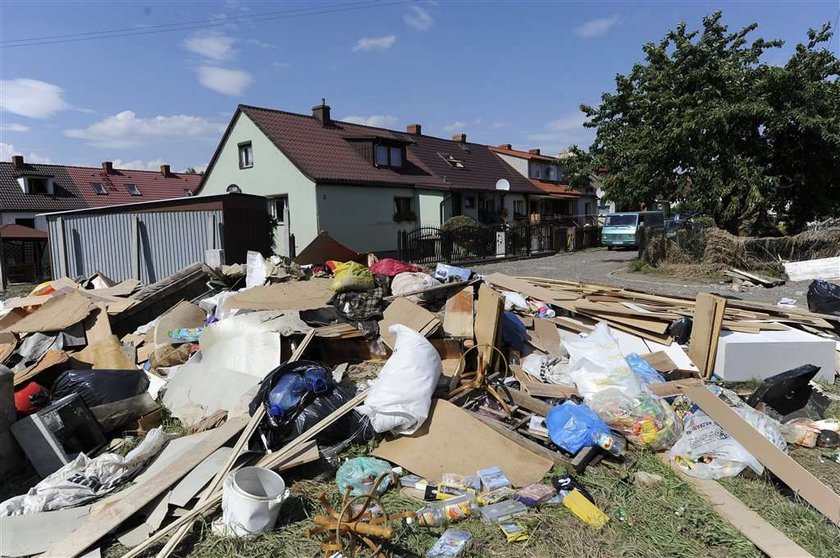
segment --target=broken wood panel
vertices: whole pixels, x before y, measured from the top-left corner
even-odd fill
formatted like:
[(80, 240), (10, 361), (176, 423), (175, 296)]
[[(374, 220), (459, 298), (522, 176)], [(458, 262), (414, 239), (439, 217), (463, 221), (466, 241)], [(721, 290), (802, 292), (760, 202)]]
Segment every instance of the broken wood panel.
[(704, 386), (690, 386), (683, 388), (683, 392), (693, 401), (710, 417), (772, 473), (836, 525), (840, 525), (840, 497), (828, 486), (814, 476), (785, 453), (780, 450)]
[(721, 297), (706, 293), (699, 293), (697, 297), (689, 346), (688, 356), (699, 369), (706, 379), (713, 373), (719, 338), (726, 306), (726, 300)]
[(384, 318), (379, 322), (380, 334), (386, 344), (393, 349), (395, 340), (395, 335), (388, 330), (390, 325), (401, 324), (425, 336), (431, 335), (440, 325), (440, 321), (434, 314), (405, 298), (399, 297), (384, 310)]
[(484, 283), (479, 288), (479, 293), (476, 308), (475, 323), (474, 327), (476, 342), (479, 346), (479, 361), (478, 366), (479, 370), (486, 370), (491, 366), (494, 356), (494, 352), (491, 347), (496, 347), (501, 328), (501, 322), (504, 305), (503, 298)]
[(534, 333), (540, 340), (543, 350), (550, 354), (560, 354), (562, 342), (560, 335), (555, 324), (547, 319), (534, 319)]
[(486, 282), (506, 290), (516, 292), (526, 296), (531, 297), (543, 302), (550, 303), (554, 301), (569, 301), (576, 300), (580, 297), (573, 293), (551, 290), (541, 287), (533, 285), (527, 281), (514, 277), (499, 273), (494, 273), (483, 277)]
[(474, 290), (472, 286), (464, 288), (449, 295), (444, 308), (443, 331), (447, 336), (455, 338), (473, 339), (474, 335)]
[(572, 462), (558, 451), (553, 451), (532, 440), (528, 439), (517, 432), (509, 428), (503, 423), (476, 413), (469, 413), (474, 417), (497, 433), (524, 449), (532, 452), (542, 457), (551, 461), (556, 465), (568, 465)]
[(98, 303), (87, 318), (84, 321), (84, 326), (87, 343), (92, 344), (106, 339), (112, 336), (112, 332), (106, 307), (104, 303)]
[(94, 308), (90, 300), (80, 294), (76, 289), (72, 291), (52, 298), (35, 311), (8, 327), (7, 331), (15, 333), (31, 333), (36, 332), (59, 331), (70, 327), (86, 318)]

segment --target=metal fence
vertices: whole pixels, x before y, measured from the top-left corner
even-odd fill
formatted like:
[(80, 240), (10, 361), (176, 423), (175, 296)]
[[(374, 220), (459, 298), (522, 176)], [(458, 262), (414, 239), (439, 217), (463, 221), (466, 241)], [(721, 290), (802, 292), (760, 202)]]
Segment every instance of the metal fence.
[(600, 246), (601, 227), (568, 227), (553, 223), (523, 224), (484, 226), (479, 225), (445, 229), (434, 227), (424, 227), (409, 231), (398, 232), (398, 247), (400, 259), (417, 263), (461, 263), (513, 257), (528, 257)]

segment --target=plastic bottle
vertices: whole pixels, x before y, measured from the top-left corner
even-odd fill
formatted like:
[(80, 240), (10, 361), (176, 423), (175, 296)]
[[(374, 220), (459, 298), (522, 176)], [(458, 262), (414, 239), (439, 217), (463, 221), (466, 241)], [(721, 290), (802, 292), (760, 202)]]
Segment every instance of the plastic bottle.
[(601, 432), (597, 435), (595, 440), (596, 444), (609, 453), (617, 457), (622, 455), (626, 448), (625, 443), (621, 439), (614, 435)]
[(416, 513), (414, 518), (408, 517), (405, 521), (410, 524), (416, 521), (418, 525), (428, 527), (439, 527), (458, 522), (468, 518), (475, 514), (479, 509), (474, 497), (471, 495), (465, 495), (439, 503), (427, 506), (423, 508)]
[(268, 410), (271, 415), (275, 417), (280, 417), (295, 408), (307, 390), (307, 385), (303, 375), (296, 373), (289, 373), (282, 376), (271, 390), (268, 397)]

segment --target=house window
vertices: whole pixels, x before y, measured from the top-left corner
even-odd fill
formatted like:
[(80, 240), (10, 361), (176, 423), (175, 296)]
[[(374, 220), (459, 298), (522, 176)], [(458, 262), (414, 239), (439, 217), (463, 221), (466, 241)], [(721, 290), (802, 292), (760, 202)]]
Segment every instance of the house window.
[(525, 204), (524, 200), (514, 200), (513, 205), (513, 212), (515, 218), (525, 218)]
[(546, 168), (546, 179), (549, 180), (554, 180), (555, 178), (555, 170), (554, 168), (550, 166)]
[(413, 198), (409, 197), (394, 197), (394, 221), (396, 222), (415, 221), (416, 219), (412, 208), (413, 202)]
[(464, 199), (464, 207), (467, 209), (474, 209), (475, 207), (475, 198), (472, 196), (466, 196)]
[(33, 218), (16, 218), (15, 220), (15, 224), (35, 229), (35, 219)]
[(403, 151), (401, 147), (394, 147), (381, 144), (376, 144), (374, 154), (375, 165), (378, 167), (387, 167), (398, 168), (402, 166), (403, 156)]
[(142, 195), (138, 187), (134, 184), (127, 184), (125, 185), (126, 189), (131, 196), (140, 196)]
[(276, 198), (269, 200), (269, 212), (272, 219), (279, 225), (285, 224), (285, 219), (286, 207), (288, 202), (288, 198), (284, 196), (285, 197)]
[(107, 195), (108, 193), (106, 189), (103, 185), (102, 183), (96, 182), (91, 182), (90, 185), (91, 187), (97, 195)]
[(254, 162), (253, 155), (253, 151), (251, 142), (245, 142), (238, 144), (239, 161), (239, 165), (241, 169), (253, 167)]
[(454, 168), (459, 169), (465, 168), (464, 160), (456, 158), (454, 155), (448, 154), (438, 153), (438, 155), (444, 159), (448, 164)]
[(389, 150), (387, 146), (383, 145), (375, 145), (375, 162), (376, 166), (380, 166), (385, 167), (389, 165)]
[(32, 177), (28, 178), (29, 192), (31, 194), (49, 194), (49, 183), (50, 179), (46, 178), (41, 178)]

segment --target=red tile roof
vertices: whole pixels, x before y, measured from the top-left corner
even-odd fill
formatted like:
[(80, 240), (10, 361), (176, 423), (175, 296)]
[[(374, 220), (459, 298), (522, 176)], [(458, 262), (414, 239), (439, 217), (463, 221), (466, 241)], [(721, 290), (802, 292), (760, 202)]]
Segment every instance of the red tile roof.
[(537, 179), (530, 179), (530, 182), (544, 193), (556, 198), (569, 199), (578, 199), (584, 195), (567, 184), (561, 184), (554, 182), (545, 181)]
[[(176, 198), (185, 196), (185, 191), (195, 192), (201, 180), (201, 175), (172, 173), (171, 177), (165, 177), (158, 171), (146, 171), (114, 169), (112, 174), (106, 174), (102, 168), (59, 165), (33, 164), (27, 163), (23, 169), (15, 169), (11, 162), (0, 162), (0, 211), (52, 212)], [(24, 194), (17, 181), (18, 176), (44, 176), (53, 178), (54, 194)], [(107, 190), (107, 195), (97, 195), (91, 186), (91, 182), (101, 183)], [(140, 191), (141, 196), (131, 196), (125, 184), (134, 184)]]
[[(311, 116), (240, 104), (204, 176), (209, 175), (230, 132), (241, 114), (245, 114), (306, 176), (319, 183), (384, 185), (445, 189), (472, 189), (493, 190), (498, 179), (505, 178), (511, 183), (511, 192), (538, 193), (532, 184), (491, 153), (485, 145), (459, 142), (428, 136), (419, 136), (391, 130), (338, 121), (326, 126)], [(406, 160), (400, 169), (377, 167), (361, 155), (348, 140), (361, 138), (380, 138), (406, 144)], [(449, 154), (463, 162), (463, 168), (455, 168), (443, 158)]]
[(525, 151), (500, 147), (490, 146), (489, 149), (494, 152), (520, 158), (532, 160), (538, 160), (546, 162), (552, 162), (556, 161), (556, 158), (540, 154), (536, 154)]
[(0, 239), (47, 239), (49, 235), (47, 232), (38, 230), (18, 224), (8, 224), (0, 226)]

